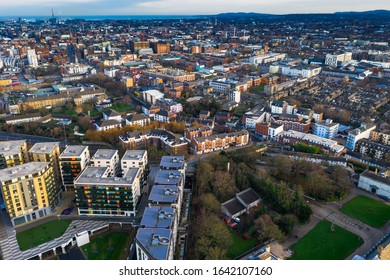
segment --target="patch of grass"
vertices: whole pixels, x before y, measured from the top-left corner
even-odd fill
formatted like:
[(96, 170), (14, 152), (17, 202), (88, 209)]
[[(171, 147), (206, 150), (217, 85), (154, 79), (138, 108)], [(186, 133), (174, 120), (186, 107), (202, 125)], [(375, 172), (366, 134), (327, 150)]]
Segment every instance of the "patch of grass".
[(123, 260), (127, 259), (129, 247), (135, 236), (135, 231), (130, 232), (110, 232), (92, 239), (91, 242), (81, 247), (81, 249), (85, 255), (88, 260)]
[(109, 108), (118, 112), (122, 112), (129, 111), (133, 110), (134, 108), (132, 105), (120, 102), (116, 103), (115, 103)]
[(382, 226), (387, 223), (390, 219), (390, 206), (373, 199), (365, 196), (359, 195), (343, 205), (340, 211), (345, 214), (351, 217), (355, 218), (368, 225), (378, 228)]
[(21, 251), (24, 251), (55, 239), (63, 235), (66, 230), (71, 222), (71, 220), (55, 220), (27, 230), (17, 233), (16, 236)]
[(290, 248), (294, 253), (291, 259), (294, 260), (342, 260), (346, 258), (357, 248), (363, 244), (363, 240), (358, 236), (334, 224), (334, 231), (331, 230), (331, 221), (323, 220), (300, 240)]
[(249, 240), (245, 240), (240, 236), (239, 236), (237, 232), (229, 228), (229, 230), (231, 237), (232, 241), (232, 245), (228, 248), (228, 254), (229, 258), (233, 259), (237, 257), (246, 252), (257, 245), (257, 241), (253, 238), (247, 239)]

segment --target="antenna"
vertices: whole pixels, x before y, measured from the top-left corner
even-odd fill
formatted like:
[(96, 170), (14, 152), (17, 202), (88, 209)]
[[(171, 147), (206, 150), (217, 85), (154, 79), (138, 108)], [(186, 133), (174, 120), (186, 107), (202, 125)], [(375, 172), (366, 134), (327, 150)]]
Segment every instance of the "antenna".
[(52, 18), (54, 19), (55, 18), (54, 14), (54, 10), (52, 9), (51, 8), (52, 14)]

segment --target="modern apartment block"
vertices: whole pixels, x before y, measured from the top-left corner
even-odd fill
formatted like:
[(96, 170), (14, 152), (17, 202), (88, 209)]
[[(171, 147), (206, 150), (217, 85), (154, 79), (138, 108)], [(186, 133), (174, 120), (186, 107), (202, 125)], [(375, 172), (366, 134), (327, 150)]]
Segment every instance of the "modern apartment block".
[(360, 127), (353, 130), (349, 132), (347, 137), (346, 144), (346, 148), (352, 151), (354, 151), (357, 140), (358, 141), (362, 139), (367, 139), (370, 137), (370, 133), (374, 130), (375, 130), (376, 126), (375, 124), (370, 124), (362, 123)]
[(109, 176), (110, 171), (110, 167), (93, 167), (89, 166), (78, 176), (74, 183), (76, 199), (79, 215), (113, 216), (136, 216), (137, 204), (141, 194), (140, 191), (140, 181), (142, 176), (142, 172), (140, 168), (131, 168), (127, 170), (123, 177)]
[(62, 182), (61, 175), (59, 163), (60, 149), (59, 142), (40, 142), (42, 143), (37, 143), (28, 151), (30, 161), (35, 162), (48, 162), (53, 168), (54, 175), (57, 186), (62, 187)]
[(74, 145), (67, 147), (62, 153), (59, 158), (60, 167), (62, 179), (63, 187), (64, 185), (66, 191), (70, 191), (74, 190), (74, 179), (85, 169), (88, 164), (90, 160), (90, 155), (88, 146)]
[(184, 156), (163, 156), (160, 162), (160, 170), (177, 170), (183, 173), (184, 174), (186, 166), (186, 162)]
[(140, 168), (144, 172), (148, 164), (148, 160), (147, 151), (145, 150), (127, 150), (121, 159), (121, 167), (123, 174), (130, 168)]
[(98, 167), (108, 167), (109, 169), (109, 176), (119, 176), (121, 173), (119, 161), (119, 155), (117, 150), (107, 149), (99, 149), (92, 157), (90, 162), (91, 166)]
[(314, 134), (315, 135), (320, 137), (329, 139), (334, 138), (337, 136), (339, 125), (338, 123), (333, 123), (333, 120), (329, 119), (324, 120), (326, 121), (322, 121), (318, 123), (315, 123)]
[(172, 234), (172, 230), (168, 229), (160, 228), (140, 228), (137, 232), (135, 240), (136, 248), (137, 260), (173, 260), (174, 249)]
[(19, 225), (45, 216), (51, 213), (58, 202), (59, 198), (60, 189), (56, 184), (53, 169), (50, 163), (46, 162), (32, 162), (0, 170), (0, 184), (7, 211), (11, 219), (13, 226)]
[(9, 168), (29, 162), (28, 161), (27, 144), (25, 140), (17, 140), (15, 141), (1, 141), (0, 144), (0, 169)]

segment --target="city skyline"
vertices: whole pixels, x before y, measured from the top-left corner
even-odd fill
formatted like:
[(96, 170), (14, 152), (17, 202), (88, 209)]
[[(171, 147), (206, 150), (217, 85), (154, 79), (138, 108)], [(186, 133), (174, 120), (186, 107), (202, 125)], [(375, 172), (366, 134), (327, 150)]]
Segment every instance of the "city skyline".
[(351, 0), (347, 0), (342, 2), (334, 0), (327, 1), (326, 3), (312, 0), (280, 0), (270, 3), (263, 0), (256, 1), (250, 0), (243, 0), (238, 3), (226, 3), (221, 0), (208, 1), (204, 0), (190, 0), (186, 1), (178, 0), (118, 0), (114, 6), (109, 0), (64, 0), (60, 2), (52, 0), (23, 0), (16, 2), (10, 2), (2, 3), (2, 8), (0, 12), (0, 16), (42, 16), (51, 14), (53, 8), (56, 16), (124, 15), (209, 15), (230, 12), (247, 12), (277, 14), (302, 13), (330, 13), (348, 11), (366, 11), (386, 8), (386, 1), (382, 0), (374, 0), (369, 3), (361, 1), (361, 3)]

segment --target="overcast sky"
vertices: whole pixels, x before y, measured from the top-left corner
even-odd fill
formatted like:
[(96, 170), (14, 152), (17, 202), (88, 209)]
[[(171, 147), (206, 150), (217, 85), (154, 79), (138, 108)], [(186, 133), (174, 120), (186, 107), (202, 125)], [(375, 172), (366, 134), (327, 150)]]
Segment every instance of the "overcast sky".
[(250, 12), (279, 14), (294, 13), (324, 13), (340, 11), (363, 11), (381, 9), (390, 9), (390, 0), (277, 0), (14, 0), (0, 0), (0, 16), (38, 16), (51, 15), (51, 9), (53, 8), (56, 15), (155, 15), (208, 15), (226, 12)]

